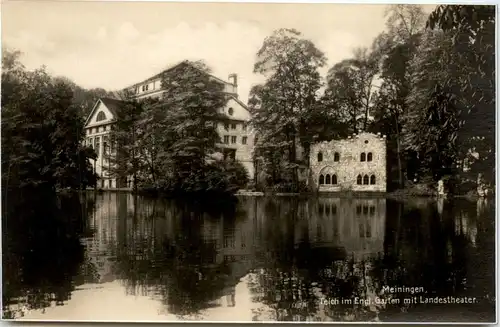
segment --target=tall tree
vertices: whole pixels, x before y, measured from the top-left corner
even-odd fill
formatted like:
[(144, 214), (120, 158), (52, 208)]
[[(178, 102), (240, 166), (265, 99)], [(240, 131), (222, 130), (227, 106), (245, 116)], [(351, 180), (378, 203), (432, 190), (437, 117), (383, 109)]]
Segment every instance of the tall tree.
[(111, 96), (111, 93), (102, 88), (97, 88), (87, 89), (80, 86), (75, 83), (66, 77), (56, 77), (55, 80), (63, 83), (69, 86), (73, 93), (73, 103), (79, 110), (81, 117), (86, 118), (90, 112), (93, 106), (99, 98), (104, 97)]
[(72, 104), (73, 96), (71, 89), (67, 84), (56, 81), (42, 69), (27, 72), (19, 61), (20, 52), (5, 50), (2, 54), (3, 59), (2, 80), (2, 186), (3, 190), (16, 189), (25, 189), (54, 191), (61, 188), (83, 188), (90, 185), (95, 184), (95, 176), (92, 172), (88, 159), (95, 155), (92, 151), (82, 145), (84, 135), (83, 130), (83, 123), (78, 113), (78, 109)]
[(432, 29), (438, 28), (448, 32), (448, 37), (451, 41), (456, 56), (454, 62), (457, 75), (444, 81), (444, 86), (450, 88), (457, 84), (455, 95), (461, 108), (461, 134), (464, 139), (469, 141), (468, 147), (472, 150), (468, 154), (477, 153), (466, 157), (474, 172), (485, 174), (488, 180), (494, 180), (495, 163), (494, 165), (495, 132), (495, 9), (494, 5), (440, 5), (431, 13), (426, 25)]
[(258, 97), (261, 103), (260, 109), (254, 111), (252, 123), (255, 127), (259, 137), (260, 144), (277, 143), (287, 156), (288, 168), (291, 173), (291, 181), (293, 185), (298, 186), (298, 166), (297, 145), (300, 144), (304, 150), (304, 157), (306, 164), (308, 161), (309, 145), (312, 139), (306, 127), (317, 102), (318, 92), (321, 86), (321, 81), (319, 69), (325, 65), (326, 59), (323, 53), (309, 40), (302, 38), (301, 33), (293, 29), (279, 29), (265, 39), (261, 48), (257, 53), (257, 60), (254, 66), (254, 72), (264, 75), (267, 79), (264, 85), (258, 89)]
[[(413, 161), (411, 160), (414, 156), (404, 150), (402, 143), (405, 120), (408, 110), (407, 98), (412, 84), (412, 74), (410, 62), (415, 55), (425, 24), (425, 15), (421, 6), (417, 5), (390, 5), (386, 11), (386, 18), (387, 32), (380, 35), (378, 39), (379, 48), (382, 53), (380, 56), (381, 82), (375, 106), (377, 124), (379, 127), (379, 131), (387, 135), (389, 144), (388, 151), (388, 157), (389, 161), (395, 160), (397, 171), (398, 187), (404, 187), (405, 171), (411, 175), (406, 178), (414, 178), (412, 167)], [(393, 176), (390, 170), (388, 176)]]
[(368, 130), (371, 114), (370, 110), (373, 106), (376, 93), (374, 86), (379, 72), (378, 68), (380, 52), (363, 48), (359, 48), (354, 51), (354, 58), (344, 60), (334, 65), (329, 71), (327, 77), (327, 86), (323, 98), (324, 102), (337, 112), (339, 119), (348, 124), (350, 133), (356, 133), (360, 130)]
[(123, 101), (115, 100), (120, 103), (116, 122), (112, 125), (110, 134), (105, 146), (103, 147), (104, 157), (109, 163), (105, 168), (109, 176), (117, 178), (119, 187), (127, 187), (127, 180), (132, 176), (134, 190), (137, 190), (139, 179), (139, 173), (142, 167), (140, 137), (140, 128), (138, 122), (144, 109), (143, 103), (133, 99)]
[(204, 189), (202, 183), (195, 182), (205, 178), (205, 170), (207, 161), (216, 149), (216, 144), (221, 140), (216, 128), (221, 117), (220, 110), (225, 104), (227, 100), (223, 92), (223, 86), (220, 82), (213, 79), (207, 66), (200, 62), (184, 62), (162, 75), (162, 88), (164, 92), (160, 106), (168, 112), (168, 116), (164, 117), (163, 124), (172, 128), (175, 138), (170, 134), (165, 135), (169, 153), (175, 176), (176, 188), (195, 191)]

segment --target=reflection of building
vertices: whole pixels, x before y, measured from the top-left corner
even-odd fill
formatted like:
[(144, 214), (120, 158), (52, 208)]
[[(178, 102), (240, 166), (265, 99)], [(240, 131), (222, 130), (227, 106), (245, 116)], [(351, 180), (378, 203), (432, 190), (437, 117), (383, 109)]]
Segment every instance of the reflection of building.
[(352, 199), (330, 198), (320, 198), (311, 205), (310, 216), (308, 223), (309, 239), (316, 247), (321, 246), (328, 247), (328, 246), (344, 248), (348, 255), (353, 255), (357, 260), (383, 251), (383, 245), (385, 233), (386, 205), (386, 199)]
[(116, 255), (114, 251), (116, 241), (117, 229), (117, 218), (116, 194), (109, 193), (102, 195), (97, 195), (97, 205), (95, 209), (88, 218), (90, 229), (95, 231), (94, 235), (90, 238), (85, 238), (81, 241), (86, 248), (86, 255), (95, 268), (99, 282), (106, 282), (114, 280), (113, 267), (115, 261)]
[[(250, 114), (245, 104), (238, 98), (237, 87), (237, 75), (232, 73), (229, 77), (230, 81), (225, 81), (210, 74), (211, 80), (219, 82), (223, 87), (223, 91), (227, 99), (226, 105), (218, 110), (227, 120), (216, 125), (221, 141), (218, 146), (223, 157), (240, 161), (245, 167), (252, 179), (254, 167), (252, 159), (252, 150), (254, 141), (253, 134), (248, 125)], [(118, 180), (114, 177), (109, 175), (107, 169), (110, 165), (108, 155), (117, 153), (114, 145), (109, 138), (110, 132), (112, 127), (120, 117), (120, 112), (126, 103), (117, 99), (101, 98), (96, 103), (92, 109), (85, 123), (86, 144), (93, 147), (97, 154), (97, 160), (92, 162), (95, 171), (101, 178), (99, 187), (106, 188), (131, 188), (131, 177), (126, 180)], [(160, 98), (165, 91), (162, 87), (161, 82), (163, 75), (188, 64), (187, 62), (182, 62), (158, 74), (127, 88), (125, 93), (133, 99)]]
[(386, 192), (386, 137), (364, 132), (344, 140), (336, 140), (311, 145), (310, 164), (313, 184), (316, 189), (321, 192), (352, 191), (371, 191)]

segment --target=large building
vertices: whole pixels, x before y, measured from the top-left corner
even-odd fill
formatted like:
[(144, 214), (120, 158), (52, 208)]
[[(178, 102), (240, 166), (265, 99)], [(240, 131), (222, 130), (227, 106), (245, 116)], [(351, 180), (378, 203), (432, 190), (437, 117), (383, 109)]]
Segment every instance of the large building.
[(347, 139), (318, 143), (311, 146), (310, 157), (311, 178), (314, 188), (319, 192), (337, 192), (342, 191), (367, 192), (386, 192), (386, 137), (379, 134), (375, 134), (363, 132), (351, 136)]
[[(251, 116), (247, 106), (238, 98), (237, 87), (237, 74), (230, 74), (227, 82), (210, 74), (212, 79), (221, 83), (224, 87), (224, 93), (227, 99), (226, 105), (218, 111), (227, 118), (227, 122), (217, 124), (217, 128), (221, 141), (217, 146), (223, 158), (230, 159), (235, 159), (243, 164), (252, 180), (254, 173), (254, 167), (252, 157), (252, 151), (254, 143), (254, 135), (248, 125)], [(109, 141), (110, 126), (117, 121), (122, 101), (109, 98), (100, 98), (91, 111), (85, 123), (86, 143), (94, 148), (97, 154), (97, 159), (92, 163), (96, 173), (101, 177), (98, 183), (98, 188), (131, 188), (131, 179), (125, 182), (119, 183), (115, 178), (108, 175), (106, 166), (110, 164), (105, 157), (105, 151), (114, 151)], [(134, 99), (161, 98), (164, 92), (161, 86), (162, 75), (181, 65), (190, 65), (184, 61), (162, 72), (126, 88), (124, 94)]]

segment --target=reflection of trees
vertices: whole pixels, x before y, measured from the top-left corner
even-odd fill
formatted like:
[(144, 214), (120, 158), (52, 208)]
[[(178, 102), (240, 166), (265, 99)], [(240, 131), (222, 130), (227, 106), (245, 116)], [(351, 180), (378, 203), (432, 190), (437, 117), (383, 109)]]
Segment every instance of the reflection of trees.
[[(388, 217), (386, 245), (386, 251), (383, 259), (376, 262), (376, 268), (374, 274), (381, 284), (399, 286), (422, 286), (427, 292), (426, 296), (476, 296), (480, 299), (488, 295), (488, 288), (492, 289), (494, 277), (488, 273), (495, 270), (485, 268), (489, 265), (492, 269), (493, 258), (488, 256), (495, 248), (491, 245), (494, 239), (488, 228), (481, 232), (474, 227), (476, 220), (492, 222), (492, 219), (484, 219), (475, 215), (475, 207), (471, 202), (457, 200), (443, 204), (442, 215), (438, 212), (437, 207), (431, 203), (417, 208), (408, 203), (392, 203), (389, 211), (402, 213), (401, 217)], [(433, 304), (403, 305), (402, 298), (410, 296), (409, 294), (386, 294), (385, 297), (401, 298), (401, 304), (387, 307), (381, 319), (408, 319), (394, 314), (402, 311), (413, 310), (432, 310)], [(467, 304), (467, 310), (487, 311), (489, 304), (482, 300), (474, 309), (472, 304)], [(471, 240), (471, 235), (490, 244), (481, 251)], [(445, 308), (451, 312), (455, 308), (464, 308), (459, 305), (448, 304)], [(483, 289), (476, 288), (478, 280), (484, 284)], [(430, 321), (437, 317), (429, 317)]]
[[(457, 201), (445, 204), (441, 215), (435, 204), (427, 202), (418, 204), (389, 202), (387, 209), (388, 215), (385, 227), (384, 248), (377, 249), (375, 240), (367, 241), (361, 237), (356, 240), (345, 236), (350, 234), (341, 225), (348, 226), (350, 221), (358, 218), (346, 215), (356, 206), (355, 213), (365, 212), (362, 200), (338, 201), (335, 211), (343, 213), (337, 225), (321, 218), (326, 211), (331, 216), (334, 200), (310, 205), (292, 200), (283, 201), (270, 200), (263, 205), (269, 222), (264, 228), (266, 261), (262, 269), (254, 271), (257, 275), (251, 287), (255, 300), (266, 304), (274, 310), (274, 319), (283, 320), (311, 319), (326, 320), (370, 320), (374, 318), (404, 320), (409, 318), (397, 314), (415, 309), (415, 305), (404, 305), (403, 298), (412, 294), (381, 294), (382, 286), (421, 286), (434, 296), (478, 296), (492, 299), (494, 260), (488, 255), (494, 253), (493, 218), (475, 218), (475, 206), (468, 202)], [(338, 305), (320, 306), (320, 299), (352, 299), (356, 297), (363, 299), (400, 299), (400, 304), (358, 305), (343, 303)], [(492, 300), (479, 304), (474, 310), (487, 312)], [(333, 230), (332, 236), (338, 228), (342, 230), (337, 237), (330, 238), (328, 231)], [(376, 224), (376, 218), (370, 221), (357, 220), (366, 227), (366, 223)], [(309, 212), (306, 220), (301, 219), (300, 213)], [(431, 307), (420, 304), (417, 309), (424, 310)], [(348, 244), (350, 250), (343, 254), (342, 249)], [(360, 229), (360, 235), (367, 237), (366, 231)], [(354, 251), (361, 251), (361, 256)], [(445, 308), (452, 310), (450, 305)], [(369, 206), (367, 212), (372, 212)]]
[(31, 195), (23, 194), (23, 205), (16, 205), (14, 198), (10, 196), (8, 205), (2, 205), (3, 241), (3, 318), (15, 318), (23, 315), (26, 310), (46, 308), (53, 303), (60, 305), (69, 299), (74, 288), (79, 283), (72, 278), (79, 273), (79, 266), (83, 258), (83, 249), (79, 241), (79, 236), (82, 231), (82, 211), (78, 196), (67, 196), (59, 199), (39, 193)]
[(171, 313), (182, 315), (191, 314), (210, 306), (212, 301), (220, 297), (231, 275), (229, 263), (217, 262), (217, 245), (206, 238), (202, 230), (204, 221), (223, 221), (226, 227), (234, 227), (235, 219), (238, 215), (236, 204), (231, 202), (208, 207), (202, 202), (180, 201), (171, 201), (140, 199), (137, 203), (131, 217), (126, 218), (126, 226), (121, 232), (127, 236), (118, 238), (121, 243), (126, 242), (128, 246), (116, 245), (119, 250), (117, 272), (119, 278), (124, 280), (129, 293), (140, 292), (145, 295), (151, 295), (165, 303)]
[[(400, 316), (401, 312), (431, 310), (423, 305), (366, 305), (342, 302), (337, 305), (323, 305), (321, 299), (347, 299), (402, 298), (403, 294), (379, 294), (383, 286), (421, 286), (437, 295), (476, 296), (482, 301), (474, 310), (487, 313), (484, 304), (493, 305), (494, 255), (494, 223), (492, 207), (482, 203), (477, 206), (465, 201), (443, 202), (441, 210), (434, 202), (394, 202), (383, 199), (346, 199), (324, 198), (305, 200), (294, 198), (251, 198), (233, 202), (210, 203), (139, 198), (129, 194), (103, 195), (94, 194), (79, 199), (67, 199), (48, 207), (46, 198), (32, 205), (33, 211), (25, 210), (7, 219), (10, 225), (4, 228), (4, 303), (8, 305), (20, 300), (32, 307), (43, 307), (54, 301), (67, 301), (75, 284), (104, 282), (106, 274), (121, 281), (129, 294), (143, 294), (163, 302), (168, 312), (187, 317), (219, 304), (217, 300), (227, 295), (228, 305), (239, 305), (234, 286), (250, 271), (249, 288), (253, 301), (264, 305), (276, 320), (368, 321), (378, 317), (383, 320), (408, 320), (411, 316)], [(108, 271), (100, 268), (98, 263), (113, 258)], [(88, 245), (84, 256), (77, 235)], [(264, 319), (262, 313), (256, 312), (254, 319)], [(7, 315), (18, 309), (10, 305)], [(51, 217), (47, 220), (35, 219), (42, 217)]]

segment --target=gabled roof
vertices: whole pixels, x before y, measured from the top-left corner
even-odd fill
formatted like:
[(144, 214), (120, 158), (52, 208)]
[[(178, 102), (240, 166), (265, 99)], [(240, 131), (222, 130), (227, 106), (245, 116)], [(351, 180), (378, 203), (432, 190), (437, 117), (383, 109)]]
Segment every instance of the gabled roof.
[(99, 105), (99, 103), (102, 103), (108, 108), (116, 119), (118, 115), (121, 107), (124, 103), (123, 101), (116, 99), (106, 97), (102, 97), (97, 100), (96, 103), (87, 117), (84, 125), (85, 127), (88, 123), (90, 119), (94, 114)]
[(104, 98), (100, 98), (100, 99), (104, 104), (112, 113), (115, 117), (117, 117), (121, 107), (122, 106), (124, 105), (124, 102), (120, 100), (116, 99), (103, 97)]
[(246, 110), (249, 112), (250, 112), (250, 111), (247, 105), (243, 103), (240, 99), (235, 96), (231, 94), (230, 93), (229, 98), (230, 98), (234, 100), (239, 104)]
[[(143, 80), (141, 82), (135, 83), (134, 84), (124, 88), (125, 89), (129, 89), (141, 85), (146, 82), (159, 78), (164, 74), (172, 70), (181, 65), (189, 65), (196, 69), (200, 69), (194, 65), (193, 66), (189, 60), (184, 60), (169, 66), (161, 71), (161, 72)], [(206, 73), (210, 76), (223, 84), (231, 84), (230, 82), (222, 80), (222, 79), (212, 74), (208, 73)]]

